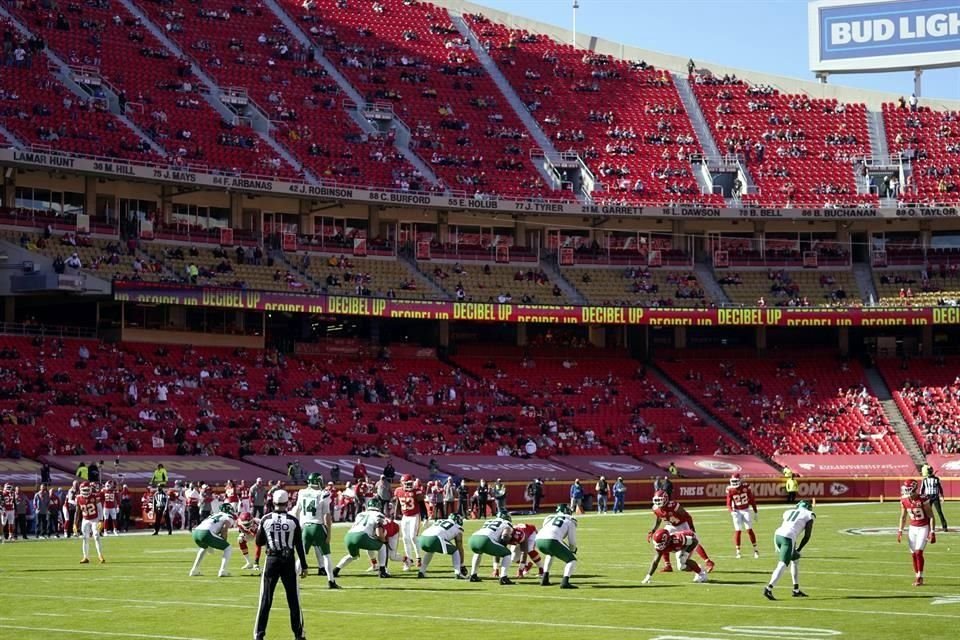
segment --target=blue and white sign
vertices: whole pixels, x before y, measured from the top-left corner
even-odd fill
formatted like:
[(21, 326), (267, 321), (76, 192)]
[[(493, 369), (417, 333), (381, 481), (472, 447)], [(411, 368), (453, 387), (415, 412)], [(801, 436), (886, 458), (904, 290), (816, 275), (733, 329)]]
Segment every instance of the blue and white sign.
[(810, 70), (828, 72), (881, 71), (952, 66), (960, 66), (960, 2), (956, 0), (814, 0), (809, 6)]

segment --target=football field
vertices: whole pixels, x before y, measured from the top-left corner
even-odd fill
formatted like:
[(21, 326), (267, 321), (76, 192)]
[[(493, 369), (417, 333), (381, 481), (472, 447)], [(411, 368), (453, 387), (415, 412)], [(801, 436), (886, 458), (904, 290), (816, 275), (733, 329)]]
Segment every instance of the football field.
[[(300, 583), (307, 637), (482, 638), (494, 634), (561, 639), (722, 640), (807, 640), (833, 638), (882, 640), (915, 634), (928, 638), (960, 638), (960, 533), (941, 534), (926, 552), (926, 585), (915, 589), (907, 544), (896, 544), (899, 504), (818, 505), (815, 531), (800, 563), (800, 583), (808, 598), (792, 598), (789, 572), (779, 582), (774, 603), (761, 594), (775, 563), (771, 536), (784, 507), (762, 506), (758, 528), (761, 557), (754, 560), (744, 534), (744, 559), (734, 559), (729, 515), (720, 508), (691, 509), (701, 540), (717, 565), (707, 584), (693, 584), (691, 573), (657, 573), (649, 586), (640, 584), (653, 553), (645, 538), (653, 517), (647, 512), (579, 517), (577, 591), (541, 586), (535, 577), (522, 579), (514, 586), (502, 586), (490, 577), (490, 560), (485, 558), (481, 584), (452, 579), (449, 557), (436, 556), (425, 581), (391, 563), (392, 579), (383, 580), (368, 572), (365, 556), (345, 569), (339, 580), (344, 590), (328, 591), (326, 579), (316, 575), (315, 557), (310, 554), (311, 575)], [(203, 577), (186, 577), (196, 550), (187, 534), (109, 537), (103, 542), (107, 564), (80, 565), (80, 543), (74, 539), (0, 545), (0, 638), (16, 640), (141, 638), (163, 640), (197, 639), (216, 640), (251, 637), (260, 581), (256, 575), (241, 571), (242, 561), (231, 530), (235, 553), (231, 561), (232, 578), (216, 578), (220, 554), (206, 556)], [(279, 585), (267, 638), (291, 638), (283, 588)], [(334, 534), (333, 562), (342, 557), (344, 527), (338, 524)], [(555, 563), (550, 576), (558, 585), (563, 564)], [(959, 517), (956, 503), (946, 504), (947, 516)], [(468, 535), (480, 526), (475, 520), (466, 522)]]

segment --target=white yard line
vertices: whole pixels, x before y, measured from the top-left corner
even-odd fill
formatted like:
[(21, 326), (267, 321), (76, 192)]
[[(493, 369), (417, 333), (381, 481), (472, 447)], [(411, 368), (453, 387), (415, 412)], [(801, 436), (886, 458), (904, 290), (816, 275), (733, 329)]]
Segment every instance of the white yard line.
[(116, 632), (70, 629), (16, 625), (2, 624), (0, 629), (5, 629), (27, 631), (37, 631), (79, 635), (88, 636), (130, 638), (146, 639), (151, 640), (206, 640), (202, 638), (149, 634), (144, 634), (128, 632)]

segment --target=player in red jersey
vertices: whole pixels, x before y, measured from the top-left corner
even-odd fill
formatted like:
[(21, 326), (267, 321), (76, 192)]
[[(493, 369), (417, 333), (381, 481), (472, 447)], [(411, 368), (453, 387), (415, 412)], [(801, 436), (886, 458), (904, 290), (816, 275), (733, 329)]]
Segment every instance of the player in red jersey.
[(910, 523), (907, 539), (912, 556), (915, 574), (914, 586), (923, 586), (924, 557), (924, 550), (928, 541), (932, 544), (936, 542), (936, 535), (932, 523), (932, 510), (927, 500), (919, 495), (918, 486), (916, 480), (907, 480), (902, 487), (901, 510), (897, 538), (898, 543), (901, 542), (904, 527), (908, 518)]
[(105, 563), (100, 541), (99, 524), (101, 520), (101, 509), (89, 483), (84, 482), (80, 484), (79, 495), (76, 500), (76, 518), (75, 533), (82, 537), (82, 549), (83, 557), (81, 564), (89, 564), (89, 541), (92, 537), (100, 564)]
[(529, 574), (535, 564), (538, 568), (538, 576), (542, 577), (544, 573), (544, 567), (543, 560), (536, 547), (537, 531), (536, 526), (530, 523), (525, 523), (514, 526), (510, 543), (514, 546), (512, 562), (518, 566), (518, 578), (522, 578)]
[(726, 506), (732, 517), (734, 529), (734, 540), (736, 552), (736, 558), (741, 558), (741, 541), (742, 529), (746, 529), (753, 548), (754, 558), (759, 558), (759, 554), (756, 537), (753, 527), (754, 522), (758, 521), (758, 514), (756, 501), (752, 491), (746, 483), (742, 482), (740, 474), (732, 474), (726, 493)]
[(695, 532), (687, 530), (671, 532), (666, 529), (658, 529), (651, 538), (655, 548), (655, 554), (647, 573), (641, 583), (646, 584), (650, 582), (661, 558), (669, 558), (670, 553), (678, 553), (678, 564), (685, 567), (690, 571), (695, 573), (694, 582), (699, 583), (707, 582), (708, 576), (690, 556), (693, 550), (700, 544)]
[(416, 559), (416, 567), (421, 567), (421, 561), (419, 548), (415, 540), (419, 534), (422, 512), (425, 508), (423, 487), (418, 485), (416, 479), (410, 474), (404, 474), (401, 479), (401, 486), (394, 491), (395, 505), (395, 513), (401, 513), (401, 534), (404, 548), (403, 571), (409, 571), (414, 558)]
[(239, 509), (238, 513), (252, 513), (252, 505), (250, 491), (244, 480), (241, 480), (238, 486), (237, 491), (239, 499)]
[[(653, 512), (656, 518), (653, 526), (648, 533), (647, 540), (650, 541), (654, 533), (660, 528), (661, 522), (665, 522), (665, 527), (669, 532), (680, 531), (695, 531), (694, 523), (691, 515), (676, 501), (670, 500), (669, 496), (665, 491), (659, 490), (653, 495)], [(715, 567), (714, 563), (709, 557), (702, 545), (698, 545), (696, 549), (697, 554), (703, 559), (707, 572), (712, 572)], [(672, 567), (668, 555), (664, 561), (662, 572), (672, 572)]]
[(119, 511), (119, 504), (117, 492), (112, 482), (108, 481), (104, 484), (101, 496), (103, 503), (103, 516), (104, 536), (112, 530), (113, 535), (119, 535), (118, 527)]
[(260, 572), (259, 562), (262, 554), (262, 547), (259, 545), (256, 546), (254, 562), (250, 562), (248, 547), (248, 539), (255, 541), (260, 521), (249, 512), (241, 513), (237, 521), (238, 531), (238, 545), (245, 562), (242, 570), (252, 570), (256, 573)]
[(16, 541), (15, 512), (16, 504), (14, 487), (10, 483), (6, 483), (3, 487), (2, 493), (0, 493), (0, 527), (4, 541)]

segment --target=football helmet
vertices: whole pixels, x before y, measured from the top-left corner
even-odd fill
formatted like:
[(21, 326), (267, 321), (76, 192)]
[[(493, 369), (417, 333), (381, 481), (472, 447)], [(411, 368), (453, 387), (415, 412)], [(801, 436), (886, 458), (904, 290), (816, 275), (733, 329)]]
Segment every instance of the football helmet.
[(915, 496), (918, 492), (918, 485), (916, 480), (912, 479), (905, 481), (901, 488), (901, 493), (903, 497), (911, 497)]
[(239, 522), (246, 524), (253, 520), (253, 516), (250, 512), (245, 512), (239, 515)]
[(810, 502), (806, 500), (800, 500), (797, 504), (797, 508), (804, 509), (810, 511), (812, 511), (812, 506)]
[(571, 516), (572, 512), (568, 504), (562, 503), (557, 505), (557, 506), (554, 512)]
[(89, 497), (92, 493), (92, 488), (89, 482), (82, 482), (80, 485), (80, 495), (85, 497)]
[(236, 512), (234, 506), (228, 502), (222, 503), (219, 508), (219, 511), (228, 515), (232, 517), (236, 517)]
[(5, 483), (3, 487), (3, 491), (6, 492), (10, 492), (14, 489), (13, 488), (12, 484), (8, 483)]
[(666, 505), (669, 501), (669, 497), (666, 492), (662, 490), (659, 490), (654, 493), (652, 503), (654, 508), (660, 509)]
[(520, 544), (526, 539), (526, 535), (525, 531), (521, 528), (514, 528), (511, 535), (510, 544)]
[(462, 516), (459, 514), (452, 514), (449, 518), (449, 520), (462, 527), (464, 522)]
[(411, 474), (403, 474), (401, 478), (401, 486), (405, 489), (410, 490), (414, 489), (415, 485), (415, 477)]
[(310, 474), (307, 479), (307, 485), (312, 488), (319, 489), (323, 484), (323, 479), (321, 474), (315, 472)]
[(734, 488), (738, 488), (742, 485), (742, 480), (739, 473), (735, 473), (730, 477), (729, 485)]
[(103, 487), (104, 490), (109, 490), (113, 489), (113, 484), (112, 482), (108, 480), (109, 481), (104, 482)]
[(512, 518), (510, 514), (505, 510), (500, 510), (496, 516), (498, 519), (505, 520), (508, 522), (512, 522)]
[(663, 551), (669, 546), (671, 537), (669, 532), (665, 529), (658, 529), (653, 535), (652, 539), (656, 550)]
[(372, 510), (381, 511), (382, 513), (383, 507), (382, 501), (378, 498), (374, 497), (370, 498), (366, 501), (366, 510)]

